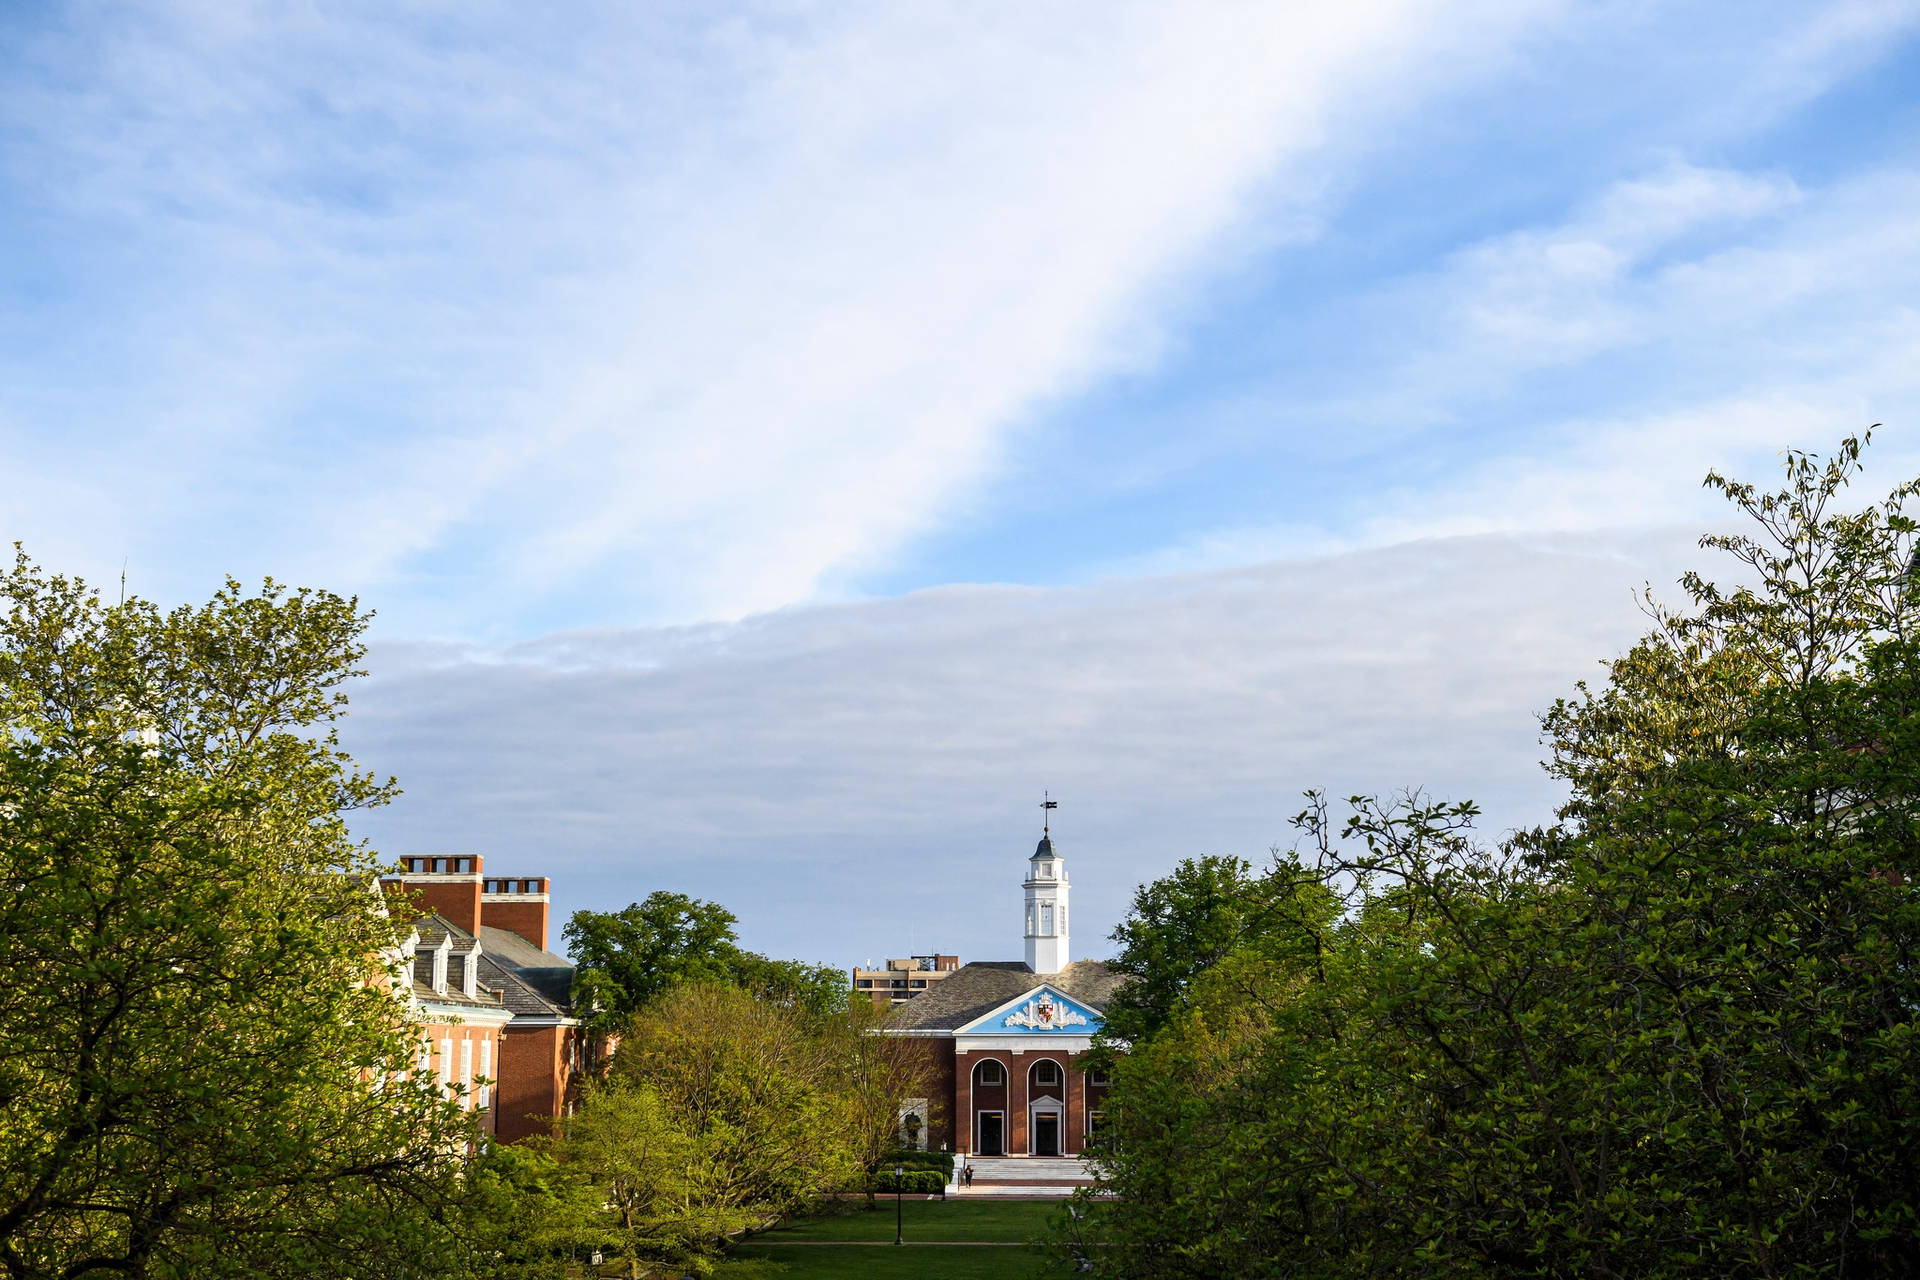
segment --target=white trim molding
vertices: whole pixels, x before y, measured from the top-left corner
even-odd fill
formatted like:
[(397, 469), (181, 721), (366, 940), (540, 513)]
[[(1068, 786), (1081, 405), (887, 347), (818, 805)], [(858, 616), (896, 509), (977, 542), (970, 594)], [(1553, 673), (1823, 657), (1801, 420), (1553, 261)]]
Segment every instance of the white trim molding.
[(1043, 1037), (1024, 1035), (974, 1035), (955, 1036), (956, 1053), (973, 1053), (985, 1051), (997, 1051), (1020, 1055), (1030, 1052), (1040, 1054), (1056, 1051), (1069, 1054), (1083, 1053), (1091, 1049), (1092, 1039), (1091, 1035), (1072, 1035), (1050, 1034)]

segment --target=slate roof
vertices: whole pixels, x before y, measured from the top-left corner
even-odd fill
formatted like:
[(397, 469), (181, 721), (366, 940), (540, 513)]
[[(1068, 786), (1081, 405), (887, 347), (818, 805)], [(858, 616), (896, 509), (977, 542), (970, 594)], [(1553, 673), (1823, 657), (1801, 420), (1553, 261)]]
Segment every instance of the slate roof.
[(573, 963), (568, 959), (537, 946), (511, 930), (482, 924), (479, 936), (487, 953), (500, 958), (506, 963), (517, 969), (536, 968), (574, 968)]
[(473, 936), (438, 914), (430, 912), (420, 917), (412, 924), (419, 937), (420, 949), (430, 950), (437, 949), (443, 939), (452, 937), (452, 951), (463, 952), (470, 950), (474, 941)]
[(1099, 1012), (1126, 977), (1102, 961), (1085, 960), (1071, 963), (1057, 973), (1043, 976), (1033, 973), (1024, 962), (971, 962), (898, 1008), (889, 1028), (895, 1031), (931, 1033), (953, 1031), (1026, 992), (1047, 984)]
[(482, 983), (501, 992), (507, 1009), (516, 1016), (547, 1017), (569, 1016), (567, 1008), (549, 1000), (508, 966), (498, 963), (493, 956), (483, 953), (480, 958), (479, 976)]
[(416, 1001), (436, 1005), (498, 1010), (502, 1007), (499, 981), (489, 982), (483, 965), (476, 973), (477, 993), (472, 998), (466, 995), (460, 984), (450, 978), (446, 992), (435, 991), (429, 981), (422, 980), (421, 973), (423, 966), (430, 978), (432, 965), (428, 954), (437, 949), (443, 940), (451, 939), (450, 953), (471, 964), (476, 944), (474, 936), (437, 914), (428, 912), (413, 922), (411, 927), (418, 936), (418, 951), (414, 960), (412, 988)]
[(565, 958), (537, 946), (512, 931), (482, 924), (480, 931), (484, 965), (491, 960), (498, 968), (506, 970), (563, 1016), (571, 1012), (571, 993), (575, 972), (575, 965)]
[(441, 1006), (454, 1006), (478, 1009), (499, 1010), (503, 1003), (494, 990), (488, 987), (498, 988), (499, 984), (487, 981), (484, 966), (481, 971), (477, 997), (467, 997), (460, 988), (450, 985), (445, 993), (435, 991), (430, 984), (416, 980), (412, 983), (414, 996), (419, 1003)]

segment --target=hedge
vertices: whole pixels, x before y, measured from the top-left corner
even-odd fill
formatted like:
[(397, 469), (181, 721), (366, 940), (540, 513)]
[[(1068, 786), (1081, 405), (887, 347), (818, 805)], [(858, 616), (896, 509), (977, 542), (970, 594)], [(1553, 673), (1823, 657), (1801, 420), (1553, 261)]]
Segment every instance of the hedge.
[(955, 1161), (954, 1155), (950, 1152), (902, 1149), (888, 1153), (880, 1163), (883, 1169), (898, 1165), (911, 1169), (937, 1169), (951, 1180)]
[(875, 1176), (874, 1185), (875, 1192), (887, 1194), (938, 1194), (943, 1192), (947, 1184), (947, 1178), (937, 1170), (908, 1170), (897, 1179), (890, 1168)]

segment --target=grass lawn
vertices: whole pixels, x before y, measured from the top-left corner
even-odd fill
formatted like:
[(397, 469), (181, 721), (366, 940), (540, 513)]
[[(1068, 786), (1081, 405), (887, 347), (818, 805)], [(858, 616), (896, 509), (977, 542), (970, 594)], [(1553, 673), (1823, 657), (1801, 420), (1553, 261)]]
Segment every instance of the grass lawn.
[(1039, 1280), (1046, 1259), (1029, 1248), (988, 1245), (911, 1246), (830, 1244), (813, 1246), (740, 1246), (718, 1267), (715, 1280)]
[(777, 1277), (781, 1280), (832, 1280), (843, 1277), (865, 1280), (1025, 1280), (1042, 1274), (1043, 1257), (1024, 1243), (1044, 1234), (1049, 1217), (1062, 1210), (1058, 1202), (906, 1200), (901, 1205), (907, 1247), (892, 1247), (895, 1230), (894, 1204), (885, 1200), (878, 1209), (800, 1220), (758, 1236), (734, 1249), (718, 1272), (719, 1280)]
[[(1050, 1217), (1064, 1210), (1059, 1201), (909, 1200), (900, 1203), (907, 1241), (936, 1242), (998, 1241), (1023, 1242), (1043, 1235)], [(893, 1241), (895, 1234), (895, 1205), (885, 1198), (873, 1212), (858, 1208), (848, 1213), (799, 1220), (753, 1238), (753, 1244), (787, 1241)]]

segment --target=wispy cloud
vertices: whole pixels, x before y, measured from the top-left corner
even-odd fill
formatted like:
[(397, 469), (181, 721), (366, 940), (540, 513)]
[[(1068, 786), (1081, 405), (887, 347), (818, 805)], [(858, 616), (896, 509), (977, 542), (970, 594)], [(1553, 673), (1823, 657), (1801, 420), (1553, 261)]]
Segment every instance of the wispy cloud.
[[(1387, 117), (1457, 71), (1429, 59), (1470, 23), (1482, 59), (1541, 6), (1472, 3), (1447, 16), (1399, 0), (1306, 11), (1236, 3), (982, 10), (975, 6), (588, 10), (557, 24), (505, 5), (434, 18), (377, 7), (163, 6), (112, 20), (83, 12), (33, 35), (0, 105), (6, 168), (28, 199), (14, 213), (31, 238), (92, 237), (100, 246), (61, 282), (82, 308), (120, 309), (90, 389), (63, 388), (53, 412), (18, 393), (0, 406), (15, 466), (44, 477), (67, 466), (48, 440), (57, 419), (96, 434), (147, 565), (258, 566), (384, 589), (414, 623), (468, 626), (480, 598), (499, 624), (599, 597), (602, 616), (727, 617), (793, 602), (924, 532), (995, 470), (1008, 433), (1045, 403), (1155, 349), (1158, 301), (1215, 253), (1228, 229), (1313, 208), (1313, 183), (1287, 189), (1288, 166), (1328, 145), (1328, 121)], [(22, 347), (9, 373), (85, 365), (93, 319)], [(7, 522), (36, 531), (56, 514), (16, 492)]]
[(1395, 282), (1365, 304), (1366, 313), (1396, 316), (1396, 346), (1381, 368), (1362, 362), (1331, 395), (1282, 405), (1280, 415), (1334, 423), (1376, 465), (1362, 501), (1298, 503), (1282, 521), (1227, 524), (1104, 565), (1103, 575), (1202, 569), (1431, 537), (1498, 532), (1594, 531), (1706, 518), (1713, 503), (1698, 487), (1709, 468), (1766, 474), (1782, 449), (1831, 447), (1843, 435), (1885, 422), (1872, 462), (1876, 474), (1899, 478), (1920, 472), (1920, 227), (1908, 212), (1920, 204), (1920, 170), (1881, 168), (1812, 187), (1775, 173), (1714, 169), (1674, 160), (1603, 189), (1561, 221), (1496, 235), (1457, 251), (1438, 267)]

